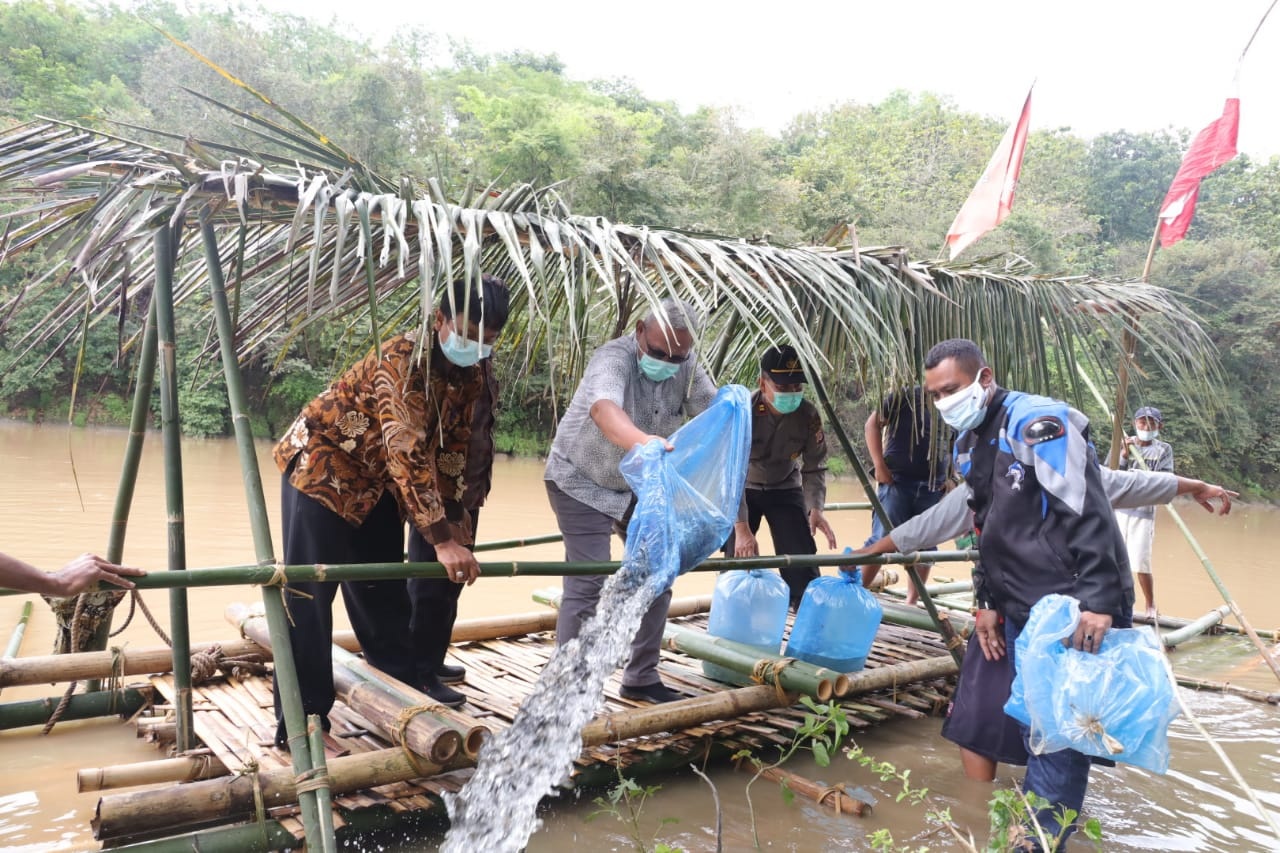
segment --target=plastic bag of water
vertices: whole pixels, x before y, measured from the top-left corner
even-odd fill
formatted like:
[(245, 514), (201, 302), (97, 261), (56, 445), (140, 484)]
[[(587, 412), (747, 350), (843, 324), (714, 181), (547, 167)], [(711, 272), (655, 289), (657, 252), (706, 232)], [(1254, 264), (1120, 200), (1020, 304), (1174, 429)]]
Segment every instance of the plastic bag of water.
[(1014, 658), (1016, 673), (1005, 713), (1030, 727), (1030, 747), (1037, 755), (1071, 748), (1085, 754), (1136, 765), (1163, 775), (1169, 764), (1168, 726), (1179, 713), (1162, 650), (1150, 632), (1138, 629), (1109, 629), (1096, 653), (1086, 653), (1063, 645), (1063, 640), (1073, 635), (1080, 618), (1079, 601), (1069, 596), (1054, 594), (1041, 599), (1032, 609), (1027, 624), (1017, 640)]
[(881, 622), (883, 609), (876, 597), (862, 587), (860, 571), (842, 572), (835, 576), (821, 576), (811, 581), (806, 589), (796, 616), (786, 650), (786, 655), (843, 673), (859, 671), (863, 668)]
[(638, 500), (627, 530), (627, 551), (652, 574), (660, 573), (667, 586), (679, 575), (706, 559), (723, 545), (731, 530), (743, 495), (750, 448), (750, 395), (742, 385), (722, 386), (709, 408), (677, 430), (668, 439), (675, 449), (669, 452), (655, 439), (628, 452), (618, 467)]

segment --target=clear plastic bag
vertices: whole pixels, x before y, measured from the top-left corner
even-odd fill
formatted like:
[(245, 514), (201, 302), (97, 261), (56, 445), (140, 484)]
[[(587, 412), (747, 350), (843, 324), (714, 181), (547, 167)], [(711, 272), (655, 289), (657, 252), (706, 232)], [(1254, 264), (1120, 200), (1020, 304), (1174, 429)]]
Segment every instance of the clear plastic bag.
[(645, 567), (649, 576), (669, 586), (677, 576), (703, 561), (721, 547), (729, 535), (743, 496), (750, 448), (750, 395), (744, 386), (730, 385), (720, 388), (710, 407), (669, 436), (674, 449), (669, 453), (657, 439), (629, 451), (620, 464), (620, 471), (636, 496), (637, 503), (627, 529), (626, 561)]
[(1163, 775), (1169, 765), (1168, 726), (1179, 712), (1159, 643), (1149, 632), (1137, 629), (1108, 629), (1096, 654), (1082, 652), (1063, 645), (1062, 639), (1072, 637), (1080, 617), (1079, 603), (1072, 597), (1055, 594), (1044, 597), (1032, 609), (1027, 624), (1017, 640), (1015, 657), (1016, 673), (1005, 713), (1030, 727), (1029, 743), (1032, 753), (1043, 754), (1070, 748), (1085, 754), (1138, 766)]

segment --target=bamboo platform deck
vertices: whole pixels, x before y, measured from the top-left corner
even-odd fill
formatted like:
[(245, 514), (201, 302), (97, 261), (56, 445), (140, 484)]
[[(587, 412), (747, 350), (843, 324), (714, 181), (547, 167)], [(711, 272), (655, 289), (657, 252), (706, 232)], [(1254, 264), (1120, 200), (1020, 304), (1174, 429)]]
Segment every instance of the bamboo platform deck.
[[(579, 776), (601, 768), (610, 775), (664, 755), (686, 761), (712, 753), (730, 754), (742, 748), (760, 749), (788, 744), (805, 711), (800, 705), (704, 723), (692, 727), (586, 748), (576, 761)], [(252, 766), (264, 770), (289, 767), (289, 755), (271, 744), (275, 731), (270, 677), (253, 677), (243, 680), (221, 678), (193, 689), (194, 731), (205, 747), (231, 771)], [(553, 633), (543, 632), (519, 637), (459, 643), (451, 647), (450, 661), (467, 667), (467, 682), (457, 686), (469, 699), (460, 711), (495, 733), (509, 727), (523, 697), (529, 693), (553, 648)], [(333, 798), (335, 827), (342, 827), (355, 814), (370, 809), (424, 812), (442, 808), (441, 793), (459, 791), (473, 770), (466, 768), (411, 782), (395, 783)], [(894, 717), (920, 717), (941, 713), (949, 700), (955, 678), (933, 678), (842, 700), (852, 729), (860, 730)], [(939, 657), (947, 653), (938, 635), (929, 632), (884, 623), (868, 659), (867, 670)], [(332, 730), (325, 738), (327, 759), (387, 748), (388, 742), (373, 734), (373, 725), (339, 700), (331, 713)], [(663, 649), (660, 671), (668, 686), (692, 697), (729, 689), (723, 684), (705, 677), (699, 660)], [(617, 672), (607, 681), (605, 714), (642, 706), (619, 696)], [(271, 811), (271, 816), (301, 840), (304, 831), (293, 807)], [(175, 693), (172, 675), (156, 675), (150, 679), (159, 694), (172, 704)], [(676, 624), (705, 629), (705, 613), (672, 620)]]

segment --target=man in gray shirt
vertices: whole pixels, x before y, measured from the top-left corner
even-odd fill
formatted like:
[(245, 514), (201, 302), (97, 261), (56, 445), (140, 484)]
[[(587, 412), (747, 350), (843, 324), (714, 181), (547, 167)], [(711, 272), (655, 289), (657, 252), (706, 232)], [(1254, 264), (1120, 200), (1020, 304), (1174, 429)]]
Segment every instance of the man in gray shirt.
[[(1146, 615), (1153, 618), (1156, 614), (1151, 561), (1155, 522), (1155, 505), (1117, 510), (1117, 521), (1126, 546), (1131, 569), (1135, 572), (1146, 603)], [(1120, 456), (1119, 468), (1123, 470), (1144, 468), (1154, 472), (1172, 472), (1174, 468), (1172, 446), (1158, 438), (1163, 423), (1159, 409), (1146, 405), (1136, 411), (1134, 421), (1136, 436), (1128, 438)], [(1141, 465), (1134, 458), (1140, 456), (1143, 461)]]
[[(637, 445), (664, 438), (710, 405), (717, 391), (706, 371), (693, 360), (694, 338), (698, 331), (693, 308), (680, 300), (666, 299), (635, 326), (635, 333), (604, 344), (593, 353), (569, 407), (557, 427), (544, 476), (549, 499), (563, 537), (568, 562), (601, 562), (610, 560), (610, 538), (616, 526), (622, 532), (634, 496), (618, 468), (624, 454)], [(621, 695), (637, 701), (662, 702), (684, 698), (663, 684), (657, 671), (663, 627), (671, 597), (670, 589), (651, 605), (632, 644), (630, 659), (623, 673)], [(584, 622), (594, 614), (605, 578), (601, 576), (565, 577), (557, 625), (557, 643), (562, 644), (577, 636)], [(744, 521), (734, 527), (750, 535)]]

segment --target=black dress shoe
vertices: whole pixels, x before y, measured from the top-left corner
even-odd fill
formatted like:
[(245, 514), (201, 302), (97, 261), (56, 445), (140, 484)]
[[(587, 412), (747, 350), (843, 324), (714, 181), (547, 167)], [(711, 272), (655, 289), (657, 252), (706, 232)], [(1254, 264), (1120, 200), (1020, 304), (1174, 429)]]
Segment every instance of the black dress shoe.
[(619, 689), (620, 696), (627, 699), (658, 704), (680, 700), (686, 697), (668, 687), (660, 681), (649, 685), (635, 686), (624, 685)]
[(466, 671), (464, 667), (445, 664), (441, 664), (436, 671), (436, 675), (442, 683), (447, 684), (462, 683), (466, 678)]
[(427, 678), (422, 687), (423, 692), (440, 704), (449, 707), (459, 707), (467, 701), (465, 695), (453, 689), (442, 682), (438, 676), (432, 675)]

